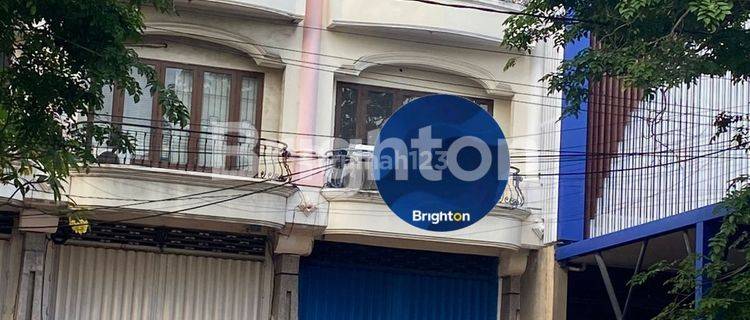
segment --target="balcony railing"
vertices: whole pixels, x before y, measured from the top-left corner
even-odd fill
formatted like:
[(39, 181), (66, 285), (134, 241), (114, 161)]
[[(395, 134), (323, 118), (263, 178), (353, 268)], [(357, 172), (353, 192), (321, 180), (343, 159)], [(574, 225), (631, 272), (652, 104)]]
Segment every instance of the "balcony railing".
[[(363, 146), (363, 148), (338, 149), (330, 150), (327, 154), (327, 161), (331, 166), (331, 170), (328, 170), (326, 180), (326, 187), (338, 189), (351, 189), (365, 191), (375, 191), (377, 189), (372, 168), (372, 159), (373, 153), (371, 147)], [(519, 208), (524, 206), (525, 202), (525, 196), (521, 188), (522, 177), (518, 168), (511, 166), (511, 171), (508, 183), (499, 203), (501, 205), (513, 208)]]
[(135, 150), (131, 153), (117, 153), (104, 146), (95, 147), (98, 162), (102, 164), (120, 164), (189, 171), (213, 173), (282, 181), (289, 181), (291, 172), (288, 161), (290, 153), (286, 144), (282, 142), (258, 137), (256, 133), (240, 135), (239, 131), (251, 132), (251, 130), (233, 130), (227, 127), (201, 125), (202, 131), (174, 128), (165, 125), (161, 128), (146, 125), (128, 124), (122, 126), (122, 131), (135, 141)]

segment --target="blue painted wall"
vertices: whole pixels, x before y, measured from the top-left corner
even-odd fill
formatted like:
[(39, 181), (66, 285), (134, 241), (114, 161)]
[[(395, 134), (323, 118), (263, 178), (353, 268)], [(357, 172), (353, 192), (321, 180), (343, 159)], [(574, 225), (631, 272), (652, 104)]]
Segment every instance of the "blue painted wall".
[(350, 320), (354, 319), (413, 320), (495, 320), (497, 315), (498, 281), (497, 270), (498, 258), (489, 257), (406, 250), (326, 242), (316, 242), (312, 256), (302, 258), (300, 266), (299, 320)]
[[(584, 236), (585, 182), (586, 158), (585, 153), (587, 149), (587, 126), (588, 122), (587, 111), (587, 104), (584, 103), (581, 107), (578, 117), (568, 116), (561, 120), (560, 159), (560, 166), (558, 210), (558, 241), (573, 242), (582, 240)], [(565, 46), (564, 59), (571, 59), (582, 50), (589, 46), (589, 37), (584, 37)], [(563, 95), (563, 108), (567, 107), (567, 103)]]

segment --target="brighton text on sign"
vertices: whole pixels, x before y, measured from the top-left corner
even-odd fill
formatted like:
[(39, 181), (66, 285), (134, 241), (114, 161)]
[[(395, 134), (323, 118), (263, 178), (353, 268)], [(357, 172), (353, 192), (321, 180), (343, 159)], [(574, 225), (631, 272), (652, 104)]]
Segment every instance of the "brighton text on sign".
[(403, 106), (390, 117), (380, 131), (375, 148), (373, 163), (377, 187), (384, 201), (394, 213), (409, 224), (429, 231), (450, 231), (464, 228), (480, 220), (498, 203), (507, 184), (510, 165), (508, 149), (504, 134), (492, 116), (478, 105), (464, 98), (448, 95), (431, 95), (414, 100)]

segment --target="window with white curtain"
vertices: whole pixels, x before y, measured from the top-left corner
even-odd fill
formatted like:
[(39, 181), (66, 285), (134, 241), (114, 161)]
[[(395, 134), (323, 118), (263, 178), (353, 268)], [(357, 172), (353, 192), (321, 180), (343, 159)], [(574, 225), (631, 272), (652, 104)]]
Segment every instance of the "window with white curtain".
[(150, 147), (151, 131), (150, 127), (153, 108), (152, 108), (154, 100), (147, 83), (146, 77), (138, 73), (137, 69), (132, 68), (131, 74), (137, 81), (143, 93), (137, 102), (133, 96), (127, 95), (124, 98), (122, 117), (123, 121), (122, 130), (135, 138), (137, 149), (136, 153), (133, 155), (133, 159), (142, 161), (148, 157), (150, 153)]
[[(187, 163), (188, 156), (189, 124), (184, 127), (180, 127), (179, 124), (173, 124), (165, 118), (162, 121), (162, 127), (167, 130), (163, 130), (162, 137), (161, 160), (165, 160), (171, 163), (181, 165)], [(188, 108), (192, 108), (193, 78), (192, 71), (179, 68), (167, 67), (165, 71), (165, 86), (174, 90), (177, 96)]]
[(242, 170), (251, 173), (256, 164), (254, 152), (257, 142), (257, 131), (260, 121), (262, 74), (245, 71), (149, 60), (148, 64), (154, 67), (165, 86), (172, 89), (190, 111), (190, 123), (183, 127), (171, 123), (165, 118), (156, 98), (150, 94), (150, 88), (146, 87), (146, 79), (133, 70), (132, 74), (142, 87), (144, 93), (137, 102), (125, 92), (107, 87), (103, 88), (105, 108), (94, 118), (98, 121), (112, 121), (136, 139), (137, 149), (135, 155), (127, 155), (123, 162), (147, 163), (151, 165), (203, 171)]
[(227, 146), (224, 138), (228, 132), (229, 123), (229, 113), (231, 82), (231, 75), (211, 72), (204, 72), (203, 95), (202, 111), (201, 120), (201, 136), (198, 147), (199, 157), (198, 164), (207, 167), (222, 169), (226, 166)]
[(236, 165), (238, 169), (251, 168), (255, 166), (253, 154), (255, 145), (257, 144), (257, 131), (254, 130), (255, 120), (257, 116), (257, 98), (259, 95), (259, 79), (248, 77), (242, 77), (241, 92), (239, 128), (240, 137), (237, 144), (238, 155)]

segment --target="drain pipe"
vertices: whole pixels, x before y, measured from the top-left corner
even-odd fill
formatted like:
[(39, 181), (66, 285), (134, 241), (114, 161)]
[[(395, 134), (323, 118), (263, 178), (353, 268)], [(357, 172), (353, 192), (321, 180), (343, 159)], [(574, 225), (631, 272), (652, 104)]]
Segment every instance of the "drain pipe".
[(566, 264), (564, 267), (566, 270), (576, 272), (582, 272), (586, 271), (587, 267), (587, 265), (586, 264), (582, 264), (578, 266), (571, 264)]
[[(297, 117), (297, 132), (295, 153), (305, 156), (315, 155), (316, 141), (315, 137), (316, 131), (319, 79), (319, 72), (318, 68), (323, 22), (323, 11), (326, 7), (326, 0), (307, 0), (303, 25), (302, 51), (301, 58), (302, 64), (300, 72), (299, 91), (299, 101)], [(294, 178), (298, 179), (310, 175), (315, 168), (322, 166), (322, 162), (310, 160), (312, 161), (297, 161), (294, 167), (296, 172), (306, 172)], [(297, 181), (301, 184), (322, 186), (324, 174), (320, 173)]]

